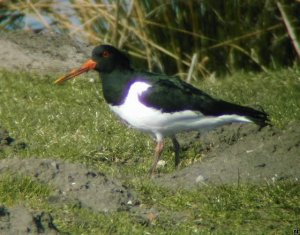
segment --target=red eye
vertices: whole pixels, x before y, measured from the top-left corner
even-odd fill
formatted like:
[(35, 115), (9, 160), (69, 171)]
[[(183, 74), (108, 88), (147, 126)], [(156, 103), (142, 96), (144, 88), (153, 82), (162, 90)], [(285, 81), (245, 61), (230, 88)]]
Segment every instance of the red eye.
[(110, 52), (106, 51), (105, 50), (102, 54), (102, 56), (106, 58), (110, 56)]

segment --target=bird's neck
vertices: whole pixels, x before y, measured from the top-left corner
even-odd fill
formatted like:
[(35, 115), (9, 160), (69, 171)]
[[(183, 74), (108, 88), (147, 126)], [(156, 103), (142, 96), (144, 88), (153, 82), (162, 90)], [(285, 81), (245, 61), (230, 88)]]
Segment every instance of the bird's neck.
[(128, 93), (129, 88), (132, 83), (134, 79), (133, 74), (133, 70), (129, 69), (127, 70), (114, 70), (113, 72), (109, 73), (101, 73), (100, 75), (102, 82), (103, 95), (107, 103), (111, 105), (121, 105), (124, 101)]

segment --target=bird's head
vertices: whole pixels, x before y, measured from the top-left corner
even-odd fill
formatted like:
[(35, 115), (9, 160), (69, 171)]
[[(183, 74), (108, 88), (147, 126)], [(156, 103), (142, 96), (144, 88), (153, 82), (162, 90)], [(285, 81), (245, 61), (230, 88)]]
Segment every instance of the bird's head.
[(56, 80), (54, 83), (59, 84), (60, 84), (67, 80), (74, 78), (79, 75), (85, 72), (87, 72), (91, 70), (95, 70), (99, 72), (100, 73), (110, 73), (117, 69), (130, 69), (130, 62), (127, 56), (117, 49), (112, 46), (108, 45), (102, 45), (95, 47), (92, 52), (92, 57), (81, 66), (80, 68), (72, 70), (71, 72), (64, 76)]

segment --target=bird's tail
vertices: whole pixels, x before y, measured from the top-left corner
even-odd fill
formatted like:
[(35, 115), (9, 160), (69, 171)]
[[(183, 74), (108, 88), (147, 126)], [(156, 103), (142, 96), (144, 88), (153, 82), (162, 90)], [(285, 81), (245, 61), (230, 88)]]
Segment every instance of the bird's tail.
[(271, 125), (268, 115), (263, 109), (259, 110), (245, 106), (234, 104), (224, 101), (220, 101), (219, 107), (221, 107), (219, 111), (223, 113), (224, 114), (233, 114), (245, 117), (261, 127), (268, 126), (266, 125)]

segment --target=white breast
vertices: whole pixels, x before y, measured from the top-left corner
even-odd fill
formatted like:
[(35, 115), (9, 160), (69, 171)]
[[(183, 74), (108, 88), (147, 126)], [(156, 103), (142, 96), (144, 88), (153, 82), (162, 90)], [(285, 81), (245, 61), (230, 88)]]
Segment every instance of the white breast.
[(152, 126), (148, 126), (155, 124), (150, 121), (160, 113), (160, 111), (154, 109), (146, 106), (139, 101), (139, 96), (144, 92), (151, 86), (145, 82), (134, 82), (129, 89), (128, 94), (123, 104), (116, 106), (110, 106), (111, 110), (114, 112), (129, 124), (135, 128), (148, 130)]
[(234, 115), (226, 115), (215, 117), (204, 116), (201, 112), (196, 112), (191, 110), (169, 113), (163, 112), (160, 110), (147, 106), (140, 102), (139, 97), (141, 94), (151, 87), (151, 85), (145, 82), (140, 81), (132, 84), (129, 89), (128, 94), (123, 104), (118, 106), (114, 106), (110, 105), (111, 110), (133, 127), (143, 131), (152, 132), (158, 140), (166, 136), (174, 135), (179, 132), (203, 129), (210, 129), (220, 125), (232, 122), (252, 122), (245, 117)]

